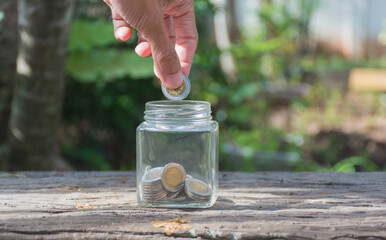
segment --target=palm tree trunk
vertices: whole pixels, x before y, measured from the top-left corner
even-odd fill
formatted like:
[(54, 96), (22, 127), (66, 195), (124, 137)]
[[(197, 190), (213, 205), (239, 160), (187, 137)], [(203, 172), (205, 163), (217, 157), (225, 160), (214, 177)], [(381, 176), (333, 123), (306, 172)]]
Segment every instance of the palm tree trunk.
[(52, 169), (52, 162), (56, 158), (57, 150), (56, 130), (60, 117), (61, 104), (64, 88), (64, 73), (68, 32), (71, 15), (72, 0), (19, 0), (19, 23), (20, 43), (17, 61), (17, 71), (18, 77), (16, 82), (9, 123), (9, 135), (8, 139), (9, 155), (12, 164), (11, 169), (45, 170)]

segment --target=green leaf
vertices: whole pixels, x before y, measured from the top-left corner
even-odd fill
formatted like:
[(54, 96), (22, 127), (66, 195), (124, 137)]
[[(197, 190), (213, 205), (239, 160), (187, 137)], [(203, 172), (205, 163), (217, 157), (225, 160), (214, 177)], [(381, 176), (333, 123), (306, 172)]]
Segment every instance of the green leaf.
[(111, 22), (96, 21), (84, 20), (76, 20), (72, 22), (70, 32), (68, 48), (69, 52), (80, 51), (84, 52), (89, 51), (97, 47), (101, 47), (114, 44), (119, 44), (119, 42), (115, 39), (114, 35), (113, 26)]
[(67, 61), (67, 72), (74, 77), (74, 78), (84, 82), (106, 82), (123, 77), (128, 76), (134, 79), (145, 78), (153, 76), (153, 63), (151, 58), (142, 58), (138, 56), (131, 50), (105, 49), (104, 49), (90, 53), (78, 52), (69, 55)]
[(366, 170), (370, 170), (374, 171), (378, 170), (378, 168), (376, 164), (375, 164), (371, 161), (363, 157), (359, 156), (354, 156), (356, 157), (352, 157), (344, 159), (337, 163), (333, 166), (333, 170), (337, 172), (355, 172), (355, 166), (360, 166), (366, 168)]

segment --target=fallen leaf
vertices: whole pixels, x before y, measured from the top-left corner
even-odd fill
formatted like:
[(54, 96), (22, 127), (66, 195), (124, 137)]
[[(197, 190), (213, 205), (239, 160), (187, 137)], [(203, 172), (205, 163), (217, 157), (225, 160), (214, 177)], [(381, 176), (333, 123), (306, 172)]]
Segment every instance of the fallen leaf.
[(190, 219), (180, 219), (176, 218), (178, 219), (165, 220), (161, 220), (157, 219), (156, 220), (151, 222), (154, 227), (159, 228), (163, 228), (165, 232), (168, 236), (179, 230), (183, 230), (185, 231), (190, 229), (191, 227), (192, 229), (192, 225), (186, 224), (183, 223), (187, 223), (191, 221)]
[(176, 218), (176, 219), (167, 220), (163, 220), (163, 221), (168, 222), (172, 222), (183, 223), (187, 223), (192, 221), (189, 219), (180, 219)]
[(23, 173), (15, 174), (11, 174), (5, 173), (7, 174), (0, 174), (0, 177), (13, 177), (24, 178), (28, 177)]
[(76, 208), (81, 210), (84, 209), (94, 209), (95, 207), (89, 203), (85, 203), (87, 204), (78, 204), (76, 207)]

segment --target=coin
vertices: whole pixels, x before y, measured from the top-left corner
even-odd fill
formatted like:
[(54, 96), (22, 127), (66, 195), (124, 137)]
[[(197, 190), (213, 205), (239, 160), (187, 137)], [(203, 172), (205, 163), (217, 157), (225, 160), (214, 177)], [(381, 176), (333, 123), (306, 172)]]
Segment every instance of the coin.
[(199, 193), (201, 194), (205, 194), (209, 192), (209, 190), (208, 186), (204, 183), (200, 181), (196, 180), (197, 181), (192, 181), (190, 182), (190, 186), (194, 191)]
[(192, 179), (187, 180), (185, 183), (185, 192), (191, 199), (199, 201), (206, 201), (210, 200), (211, 194), (211, 190), (208, 184), (200, 180), (192, 178)]
[(161, 193), (160, 193), (156, 195), (149, 196), (145, 195), (143, 195), (143, 199), (147, 201), (157, 201), (162, 199), (166, 197), (167, 196), (167, 192), (166, 191)]
[(179, 87), (175, 89), (171, 89), (167, 88), (163, 85), (161, 87), (164, 96), (170, 100), (182, 100), (186, 98), (190, 92), (191, 86), (190, 81), (184, 74), (183, 77), (183, 81), (180, 87)]
[(153, 168), (146, 171), (141, 179), (141, 184), (140, 182), (142, 196), (145, 201), (155, 201), (160, 200), (164, 198), (168, 195), (168, 193), (164, 187), (162, 185), (161, 178), (161, 174), (164, 168), (162, 167), (156, 167), (158, 168)]
[(164, 199), (167, 200), (177, 201), (181, 200), (186, 199), (186, 197), (184, 192), (182, 189), (174, 193), (169, 193), (167, 197)]
[(166, 88), (166, 90), (171, 96), (176, 97), (177, 97), (183, 94), (184, 93), (186, 89), (186, 85), (185, 81), (183, 81), (180, 87), (176, 89), (172, 89)]
[(182, 189), (184, 185), (184, 183), (186, 179), (186, 172), (183, 166), (177, 163), (173, 163), (166, 164), (161, 174), (161, 180), (163, 187), (167, 190), (171, 192), (176, 192)]
[(143, 175), (143, 180), (141, 181), (150, 182), (156, 180), (158, 178), (160, 178), (163, 168), (164, 167), (156, 167), (158, 168), (153, 168), (149, 170)]

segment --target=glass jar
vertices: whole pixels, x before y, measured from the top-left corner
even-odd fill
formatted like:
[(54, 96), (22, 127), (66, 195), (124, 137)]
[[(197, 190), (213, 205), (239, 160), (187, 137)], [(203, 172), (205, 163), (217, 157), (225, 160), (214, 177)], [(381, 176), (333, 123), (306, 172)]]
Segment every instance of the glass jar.
[(218, 179), (218, 123), (212, 120), (210, 103), (202, 101), (155, 101), (146, 103), (144, 122), (137, 127), (137, 199), (140, 205), (147, 207), (205, 208), (211, 207), (217, 199)]

